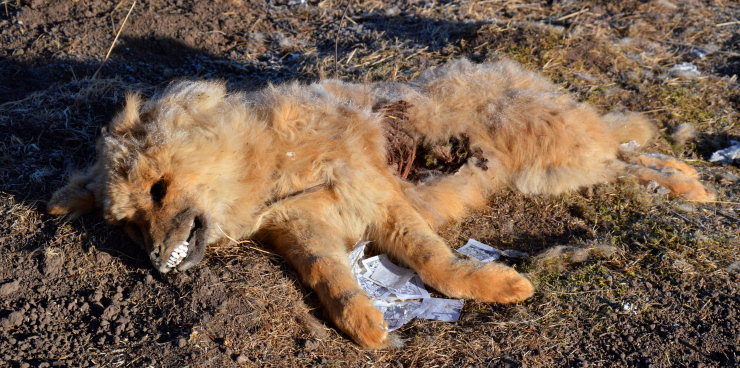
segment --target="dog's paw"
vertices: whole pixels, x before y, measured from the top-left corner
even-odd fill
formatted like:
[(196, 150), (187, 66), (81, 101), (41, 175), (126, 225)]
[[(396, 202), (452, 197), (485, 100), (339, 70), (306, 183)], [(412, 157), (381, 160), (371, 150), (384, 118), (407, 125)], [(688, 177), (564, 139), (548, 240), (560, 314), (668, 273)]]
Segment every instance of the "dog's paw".
[(691, 180), (677, 185), (673, 188), (674, 192), (673, 194), (684, 198), (691, 201), (704, 202), (710, 202), (716, 200), (716, 196), (714, 192), (703, 185), (699, 182), (695, 180)]
[(488, 263), (482, 270), (478, 272), (474, 281), (477, 285), (475, 298), (482, 301), (500, 303), (504, 304), (520, 302), (526, 300), (534, 294), (534, 288), (530, 281), (510, 267), (505, 266), (493, 263)]
[(531, 282), (523, 276), (515, 271), (512, 270), (511, 274), (506, 276), (503, 281), (504, 286), (499, 299), (497, 302), (502, 303), (514, 303), (523, 301), (531, 297), (534, 293), (534, 288)]
[(388, 333), (388, 323), (384, 321), (383, 314), (376, 308), (375, 308), (367, 297), (352, 299), (348, 304), (344, 306), (342, 314), (342, 320), (339, 324), (344, 332), (351, 336), (355, 342), (364, 348), (375, 349), (384, 348), (392, 345)]

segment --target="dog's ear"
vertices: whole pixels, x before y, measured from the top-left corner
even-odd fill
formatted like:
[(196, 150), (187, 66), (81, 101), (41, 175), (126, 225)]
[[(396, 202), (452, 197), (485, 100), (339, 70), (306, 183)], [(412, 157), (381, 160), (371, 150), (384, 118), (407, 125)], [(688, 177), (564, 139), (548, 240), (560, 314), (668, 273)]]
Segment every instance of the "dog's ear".
[(116, 117), (111, 121), (109, 132), (114, 135), (123, 135), (135, 129), (140, 120), (141, 96), (137, 93), (128, 92), (126, 95), (126, 99), (124, 109), (116, 115)]
[(99, 176), (98, 164), (97, 163), (84, 174), (76, 174), (71, 177), (67, 185), (55, 192), (52, 197), (47, 206), (48, 213), (54, 215), (66, 215), (71, 219), (93, 211), (97, 208), (96, 193), (99, 192), (99, 187), (101, 180)]

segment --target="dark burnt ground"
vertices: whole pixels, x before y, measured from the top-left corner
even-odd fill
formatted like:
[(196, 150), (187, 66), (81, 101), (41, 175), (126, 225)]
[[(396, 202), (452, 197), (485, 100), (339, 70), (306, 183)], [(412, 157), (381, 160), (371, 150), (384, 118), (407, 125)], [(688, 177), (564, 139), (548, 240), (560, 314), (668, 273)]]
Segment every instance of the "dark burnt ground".
[[(334, 73), (334, 31), (342, 9), (338, 1), (216, 1), (165, 0), (137, 3), (110, 57), (96, 78), (92, 80), (132, 2), (11, 0), (0, 4), (0, 367), (99, 366), (114, 367), (231, 366), (599, 366), (708, 367), (737, 366), (740, 355), (739, 291), (738, 280), (740, 205), (737, 167), (709, 164), (710, 153), (740, 139), (738, 112), (740, 105), (740, 7), (733, 1), (533, 1), (407, 2), (354, 1), (339, 36), (339, 76), (345, 80), (410, 79), (429, 68), (463, 56), (479, 62), (505, 55), (541, 72), (602, 111), (625, 109), (644, 112), (658, 124), (661, 136), (647, 150), (681, 157), (699, 170), (704, 181), (718, 191), (718, 203), (698, 204), (665, 198), (629, 180), (559, 197), (526, 196), (505, 192), (492, 198), (488, 208), (442, 230), (444, 237), (456, 248), (470, 236), (498, 247), (529, 252), (533, 257), (515, 263), (539, 288), (534, 298), (520, 305), (500, 306), (467, 301), (460, 323), (414, 321), (399, 331), (406, 347), (397, 350), (362, 351), (325, 322), (315, 297), (280, 258), (249, 242), (215, 248), (198, 268), (181, 275), (158, 275), (123, 235), (93, 215), (69, 223), (44, 215), (44, 202), (69, 174), (91, 162), (96, 134), (121, 105), (126, 90), (141, 90), (146, 96), (176, 78), (224, 78), (235, 88), (251, 89), (288, 80), (312, 81)], [(670, 139), (674, 129), (685, 122), (697, 128), (698, 136), (682, 145)], [(670, 69), (681, 62), (693, 63), (700, 74), (681, 77)]]

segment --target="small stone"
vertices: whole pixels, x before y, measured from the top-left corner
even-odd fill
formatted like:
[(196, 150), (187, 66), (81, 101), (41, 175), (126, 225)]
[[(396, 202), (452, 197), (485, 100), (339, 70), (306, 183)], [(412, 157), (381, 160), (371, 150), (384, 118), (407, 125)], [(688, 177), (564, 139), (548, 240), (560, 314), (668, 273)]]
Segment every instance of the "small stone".
[(236, 359), (236, 363), (239, 364), (244, 364), (248, 362), (248, 358), (244, 355), (239, 355)]
[(180, 348), (182, 348), (186, 346), (187, 342), (188, 341), (184, 338), (179, 338), (177, 341), (177, 346)]

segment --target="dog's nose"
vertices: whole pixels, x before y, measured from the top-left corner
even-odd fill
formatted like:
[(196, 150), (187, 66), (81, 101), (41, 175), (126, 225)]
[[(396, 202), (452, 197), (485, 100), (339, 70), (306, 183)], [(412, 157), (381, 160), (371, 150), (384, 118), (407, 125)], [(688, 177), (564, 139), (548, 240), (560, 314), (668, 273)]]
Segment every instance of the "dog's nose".
[(157, 244), (155, 245), (154, 245), (152, 250), (150, 256), (159, 258), (161, 248), (161, 244)]

